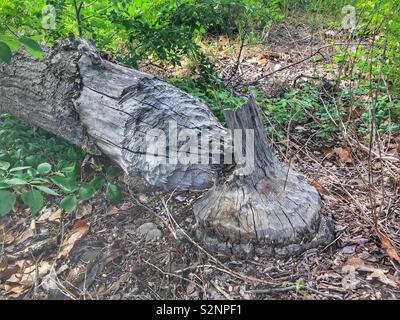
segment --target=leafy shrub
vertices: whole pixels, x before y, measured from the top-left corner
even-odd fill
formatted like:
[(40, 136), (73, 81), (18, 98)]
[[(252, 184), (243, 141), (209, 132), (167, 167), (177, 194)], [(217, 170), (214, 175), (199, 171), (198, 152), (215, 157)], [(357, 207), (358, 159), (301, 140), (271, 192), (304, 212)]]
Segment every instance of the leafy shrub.
[(266, 99), (259, 98), (259, 103), (268, 119), (267, 131), (270, 135), (275, 136), (281, 139), (284, 137), (289, 125), (291, 129), (298, 125), (302, 125), (309, 124), (312, 129), (316, 130), (316, 138), (326, 139), (330, 138), (332, 134), (338, 131), (337, 122), (339, 118), (346, 115), (346, 111), (342, 110), (338, 111), (335, 106), (329, 99), (322, 101), (323, 98), (320, 86), (311, 83), (305, 85), (300, 89), (294, 89), (284, 94), (282, 98)]
[(359, 38), (372, 39), (371, 45), (365, 46), (360, 45), (353, 51), (349, 51), (339, 50), (337, 60), (343, 63), (355, 65), (350, 68), (353, 72), (350, 77), (358, 77), (362, 76), (366, 79), (370, 79), (376, 85), (383, 81), (387, 84), (394, 93), (399, 93), (398, 87), (400, 83), (400, 58), (398, 54), (400, 47), (400, 15), (398, 14), (400, 9), (400, 0), (363, 1), (359, 0), (353, 2), (356, 7), (357, 19), (358, 24), (355, 33)]
[[(376, 102), (372, 102), (376, 104), (375, 120), (377, 129), (379, 133), (384, 133), (389, 132), (400, 133), (400, 100), (396, 100), (390, 101), (388, 95), (382, 95), (378, 97)], [(361, 123), (359, 127), (359, 132), (364, 133), (370, 133), (370, 127), (371, 115), (371, 110), (373, 107), (372, 103), (368, 109), (363, 112), (360, 117)]]
[[(76, 1), (83, 4), (80, 10), (80, 24), (78, 28), (74, 1), (54, 0), (46, 2), (42, 0), (33, 2), (26, 0), (0, 0), (0, 15), (4, 17), (0, 23), (0, 35), (10, 36), (10, 30), (19, 36), (24, 35), (35, 35), (34, 40), (44, 40), (50, 44), (55, 40), (64, 39), (72, 32), (78, 35), (78, 29), (82, 30), (84, 36), (95, 40), (99, 48), (105, 51), (113, 53), (122, 61), (131, 65), (136, 66), (139, 60), (146, 58), (150, 55), (173, 64), (178, 64), (182, 56), (194, 51), (199, 51), (196, 39), (204, 34), (222, 34), (233, 35), (243, 28), (250, 29), (265, 26), (269, 21), (281, 18), (279, 0), (183, 0), (179, 1), (161, 0), (118, 0)], [(43, 18), (41, 10), (46, 4), (53, 5), (57, 12), (56, 29), (43, 30), (41, 23)]]
[(144, 10), (134, 10), (129, 4), (117, 11), (111, 19), (124, 27), (129, 43), (128, 61), (132, 64), (145, 57), (152, 55), (161, 60), (175, 64), (179, 64), (181, 56), (200, 51), (196, 39), (204, 34), (211, 35), (223, 34), (232, 35), (244, 28), (250, 29), (261, 28), (272, 20), (281, 18), (280, 11), (277, 0), (265, 2), (260, 0), (184, 0), (180, 1), (156, 1), (153, 6), (149, 6)]
[(247, 97), (234, 95), (228, 90), (214, 68), (214, 67), (206, 56), (200, 54), (196, 57), (197, 59), (198, 75), (196, 76), (181, 78), (170, 78), (169, 81), (180, 88), (181, 90), (185, 91), (194, 96), (199, 98), (205, 102), (213, 113), (222, 124), (225, 124), (225, 120), (222, 112), (227, 109), (235, 109), (239, 107), (247, 101)]
[(67, 212), (72, 212), (77, 208), (78, 198), (82, 201), (86, 201), (93, 197), (97, 192), (104, 188), (108, 200), (113, 203), (117, 203), (122, 200), (121, 192), (112, 180), (120, 173), (116, 167), (110, 167), (105, 174), (96, 176), (88, 183), (79, 180), (79, 165), (83, 159), (84, 155), (82, 151), (70, 145), (66, 142), (43, 131), (27, 126), (20, 121), (7, 115), (2, 115), (0, 119), (0, 215), (5, 215), (10, 212), (18, 200), (31, 210), (31, 214), (37, 214), (44, 205), (44, 196), (64, 196), (59, 205)]

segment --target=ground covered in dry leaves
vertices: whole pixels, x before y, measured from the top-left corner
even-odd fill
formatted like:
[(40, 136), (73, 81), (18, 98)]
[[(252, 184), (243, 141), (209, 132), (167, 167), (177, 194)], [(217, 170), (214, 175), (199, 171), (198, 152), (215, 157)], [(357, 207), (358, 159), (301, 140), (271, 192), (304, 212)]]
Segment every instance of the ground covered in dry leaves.
[[(192, 205), (203, 193), (175, 192), (171, 194), (138, 194), (130, 190), (121, 177), (120, 184), (124, 190), (124, 203), (116, 207), (110, 205), (100, 196), (80, 206), (74, 214), (65, 214), (54, 204), (45, 208), (39, 217), (32, 218), (28, 212), (21, 211), (3, 218), (0, 223), (0, 299), (285, 299), (400, 299), (400, 259), (397, 253), (400, 246), (400, 136), (381, 137), (381, 148), (370, 151), (347, 134), (340, 134), (327, 142), (316, 140), (310, 126), (292, 128), (286, 140), (274, 143), (274, 147), (281, 160), (303, 175), (320, 192), (324, 206), (323, 213), (333, 217), (335, 228), (335, 240), (324, 248), (314, 249), (286, 260), (279, 260), (254, 257), (249, 260), (207, 252), (196, 241)], [(289, 31), (284, 25), (277, 28), (279, 35), (266, 35), (269, 50), (249, 49), (243, 57), (237, 75), (232, 78), (233, 86), (254, 81), (265, 75), (272, 74), (258, 85), (275, 96), (311, 69), (319, 67), (308, 60), (283, 70), (278, 70), (299, 60), (322, 47), (329, 51), (329, 46), (308, 32), (306, 27), (299, 25)], [(220, 63), (223, 72), (230, 73), (235, 63), (235, 57), (226, 57), (221, 52)], [(328, 29), (323, 37), (333, 37)], [(379, 216), (377, 228), (374, 224), (375, 216)]]

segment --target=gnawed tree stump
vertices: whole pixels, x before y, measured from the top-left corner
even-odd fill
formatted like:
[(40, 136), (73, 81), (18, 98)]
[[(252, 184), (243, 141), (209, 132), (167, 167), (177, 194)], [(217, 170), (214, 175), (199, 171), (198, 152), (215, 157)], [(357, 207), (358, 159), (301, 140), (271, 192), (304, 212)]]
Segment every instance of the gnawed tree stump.
[[(330, 234), (325, 219), (320, 214), (321, 205), (318, 193), (302, 179), (286, 168), (276, 159), (265, 138), (254, 101), (236, 111), (228, 111), (225, 115), (231, 129), (255, 129), (254, 172), (242, 176), (235, 174), (242, 171), (239, 153), (234, 156), (235, 163), (215, 164), (211, 161), (220, 155), (225, 160), (231, 157), (228, 148), (223, 149), (218, 147), (209, 154), (202, 144), (198, 149), (200, 157), (206, 158), (205, 162), (193, 162), (171, 161), (171, 153), (176, 158), (184, 158), (192, 150), (185, 147), (186, 141), (171, 142), (183, 131), (189, 130), (195, 138), (205, 130), (209, 137), (221, 137), (229, 141), (228, 132), (217, 120), (204, 103), (171, 85), (153, 76), (101, 59), (99, 52), (88, 40), (71, 39), (58, 43), (46, 53), (44, 59), (38, 60), (21, 51), (15, 52), (11, 66), (0, 63), (0, 111), (15, 115), (34, 125), (53, 133), (94, 154), (103, 154), (118, 164), (130, 178), (136, 188), (146, 191), (159, 190), (171, 191), (176, 189), (193, 190), (212, 188), (193, 209), (199, 224), (199, 237), (212, 249), (245, 254), (254, 252), (284, 255), (295, 253), (327, 242)], [(171, 133), (170, 122), (175, 124), (173, 138), (167, 140), (167, 151), (152, 155), (156, 161), (148, 161), (149, 151), (159, 142), (157, 135), (148, 140), (154, 130)]]
[[(227, 177), (225, 173), (218, 177), (215, 185), (194, 207), (194, 212), (200, 227), (198, 234), (203, 243), (214, 251), (221, 252), (229, 252), (240, 255), (251, 255), (255, 252), (259, 255), (288, 256), (330, 242), (332, 235), (329, 219), (320, 215), (321, 205), (320, 197), (316, 190), (305, 182), (303, 177), (296, 174), (277, 160), (265, 137), (264, 128), (261, 123), (254, 98), (251, 98), (248, 103), (237, 110), (229, 110), (225, 112), (225, 117), (230, 129), (254, 129), (254, 157), (254, 168), (250, 174), (242, 174), (243, 167), (237, 166)], [(241, 144), (245, 145), (245, 135)], [(235, 154), (235, 158), (242, 155)], [(248, 152), (253, 152), (250, 148)]]

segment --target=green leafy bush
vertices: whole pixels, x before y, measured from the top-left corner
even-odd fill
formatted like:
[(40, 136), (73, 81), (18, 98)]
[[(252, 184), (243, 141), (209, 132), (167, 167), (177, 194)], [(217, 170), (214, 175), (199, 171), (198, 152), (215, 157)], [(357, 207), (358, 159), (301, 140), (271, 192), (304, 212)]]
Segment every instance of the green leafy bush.
[(328, 100), (321, 101), (323, 98), (321, 89), (318, 85), (311, 84), (306, 84), (300, 89), (294, 89), (285, 93), (281, 98), (268, 99), (258, 98), (261, 107), (264, 113), (268, 118), (267, 132), (272, 136), (276, 136), (281, 139), (284, 138), (287, 129), (292, 129), (298, 125), (303, 125), (307, 124), (316, 131), (316, 137), (322, 139), (328, 139), (339, 129), (337, 125), (339, 118), (346, 115), (346, 110), (337, 110), (335, 104)]
[(190, 77), (178, 78), (170, 78), (169, 81), (180, 88), (181, 90), (185, 91), (194, 96), (199, 98), (205, 102), (213, 113), (223, 125), (226, 123), (222, 112), (227, 109), (235, 109), (239, 107), (247, 101), (247, 98), (243, 96), (233, 95), (226, 87), (218, 75), (214, 67), (206, 56), (199, 54), (197, 57), (198, 75)]
[[(200, 51), (196, 40), (204, 34), (213, 35), (219, 34), (232, 35), (243, 29), (261, 28), (271, 21), (282, 17), (280, 11), (279, 0), (264, 1), (260, 0), (191, 0), (172, 1), (168, 0), (117, 0), (77, 1), (79, 12), (79, 23), (78, 25), (76, 8), (73, 1), (58, 0), (33, 2), (26, 0), (0, 0), (0, 15), (4, 17), (0, 23), (0, 35), (7, 37), (15, 34), (19, 37), (28, 35), (34, 40), (40, 40), (50, 44), (56, 40), (65, 39), (71, 32), (77, 34), (81, 31), (85, 37), (94, 39), (101, 50), (115, 54), (118, 59), (133, 66), (137, 66), (137, 62), (151, 55), (160, 60), (175, 64), (179, 63), (182, 56), (195, 51)], [(56, 11), (56, 29), (43, 29), (41, 22), (45, 18), (42, 14), (42, 9), (46, 4), (53, 5)], [(0, 57), (10, 55), (2, 43), (0, 47)]]
[(135, 65), (140, 59), (152, 55), (158, 59), (174, 64), (179, 64), (181, 57), (190, 53), (199, 52), (200, 48), (196, 40), (203, 35), (232, 35), (244, 28), (248, 29), (263, 28), (269, 21), (281, 18), (280, 9), (277, 0), (270, 1), (252, 0), (184, 0), (180, 1), (156, 1), (152, 6), (146, 5), (147, 1), (142, 1), (142, 8), (138, 9), (136, 2), (119, 6), (119, 10), (110, 16), (111, 21), (121, 26), (125, 35), (128, 48), (120, 57), (125, 61)]
[(121, 190), (112, 182), (119, 173), (119, 168), (111, 166), (104, 175), (97, 175), (89, 182), (80, 181), (79, 168), (84, 156), (83, 152), (64, 141), (45, 132), (28, 126), (16, 119), (7, 115), (1, 115), (0, 120), (0, 215), (9, 214), (18, 201), (30, 210), (33, 215), (37, 214), (43, 207), (45, 202), (45, 197), (63, 197), (59, 205), (67, 212), (72, 212), (77, 208), (78, 200), (85, 201), (89, 200), (98, 192), (104, 189), (107, 199), (112, 203), (119, 203), (122, 199)]
[(349, 76), (353, 78), (358, 78), (362, 76), (365, 79), (370, 79), (376, 85), (383, 82), (395, 93), (399, 93), (398, 89), (400, 82), (400, 57), (398, 53), (400, 50), (400, 0), (363, 1), (363, 0), (353, 1), (356, 8), (357, 27), (354, 34), (361, 39), (371, 40), (370, 45), (359, 45), (356, 49), (352, 51), (340, 49), (336, 58), (337, 62), (345, 63), (351, 65), (350, 70), (353, 72)]

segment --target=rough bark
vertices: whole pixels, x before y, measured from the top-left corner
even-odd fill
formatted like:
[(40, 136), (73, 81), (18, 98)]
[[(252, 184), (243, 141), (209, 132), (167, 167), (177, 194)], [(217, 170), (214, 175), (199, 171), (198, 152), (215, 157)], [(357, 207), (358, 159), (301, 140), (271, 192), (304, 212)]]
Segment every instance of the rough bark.
[[(104, 154), (118, 164), (140, 189), (183, 190), (212, 189), (195, 205), (194, 210), (199, 226), (199, 238), (211, 249), (233, 252), (240, 254), (250, 254), (257, 250), (259, 254), (289, 255), (325, 243), (330, 239), (330, 232), (325, 219), (320, 214), (321, 205), (318, 193), (301, 178), (281, 164), (275, 157), (266, 140), (254, 101), (235, 111), (227, 111), (226, 116), (230, 129), (254, 129), (255, 137), (254, 153), (255, 163), (254, 171), (248, 175), (237, 175), (242, 169), (236, 156), (234, 164), (191, 163), (187, 164), (178, 163), (149, 162), (147, 157), (150, 142), (145, 139), (154, 127), (168, 133), (171, 120), (177, 124), (176, 133), (189, 129), (197, 135), (205, 129), (210, 136), (221, 136), (226, 140), (230, 139), (227, 129), (223, 128), (205, 104), (156, 77), (116, 64), (103, 60), (93, 45), (86, 40), (68, 40), (57, 44), (47, 52), (44, 59), (38, 60), (20, 51), (14, 54), (12, 65), (0, 64), (0, 111), (13, 114), (32, 124), (62, 137), (94, 154)], [(181, 141), (175, 147), (169, 143), (169, 148), (175, 148), (180, 158), (186, 155), (185, 142)], [(216, 156), (200, 148), (200, 152), (212, 159)], [(169, 154), (162, 154), (160, 158), (170, 162)], [(217, 154), (231, 150), (217, 149)]]
[(303, 177), (298, 175), (278, 161), (267, 141), (259, 116), (254, 98), (251, 98), (248, 103), (237, 110), (230, 110), (225, 112), (225, 117), (230, 129), (254, 129), (254, 170), (249, 174), (243, 175), (240, 171), (244, 168), (237, 166), (228, 176), (220, 174), (215, 185), (194, 207), (194, 212), (200, 227), (199, 238), (209, 247), (217, 251), (231, 252), (241, 255), (252, 255), (255, 251), (260, 255), (285, 256), (298, 253), (305, 250), (329, 242), (332, 234), (329, 222), (325, 217), (320, 215), (321, 203), (319, 195), (315, 189), (306, 183)]
[[(6, 112), (17, 116), (32, 124), (64, 138), (74, 144), (96, 154), (102, 153), (113, 160), (133, 179), (138, 189), (151, 188), (167, 190), (182, 189), (203, 189), (211, 186), (218, 166), (197, 164), (166, 164), (146, 161), (146, 152), (150, 144), (146, 140), (146, 133), (155, 128), (168, 132), (169, 121), (177, 122), (177, 131), (184, 129), (191, 129), (197, 132), (207, 128), (211, 133), (217, 133), (224, 130), (205, 104), (163, 81), (153, 76), (103, 60), (96, 49), (89, 41), (77, 40), (61, 42), (47, 52), (46, 57), (40, 61), (21, 51), (15, 54), (11, 65), (0, 64), (0, 112)], [(179, 155), (183, 142), (176, 146)], [(168, 159), (168, 153), (163, 156)]]

